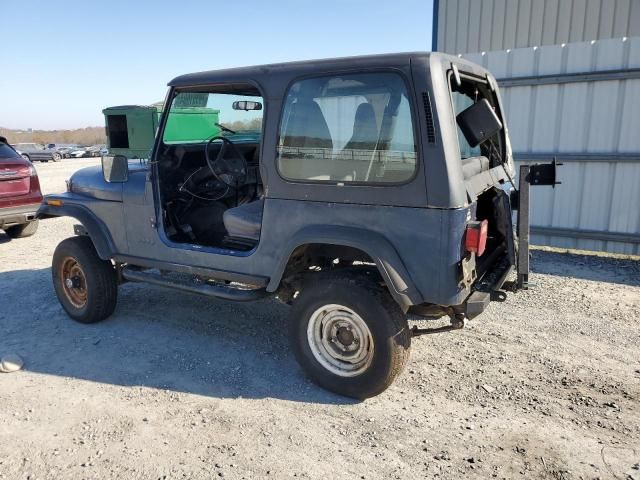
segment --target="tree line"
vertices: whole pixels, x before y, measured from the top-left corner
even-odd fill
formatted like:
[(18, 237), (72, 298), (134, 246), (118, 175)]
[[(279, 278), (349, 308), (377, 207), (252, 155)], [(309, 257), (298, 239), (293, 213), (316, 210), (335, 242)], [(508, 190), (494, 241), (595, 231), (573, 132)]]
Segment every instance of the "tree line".
[(75, 144), (86, 145), (105, 144), (106, 140), (105, 127), (90, 127), (68, 130), (37, 130), (27, 131), (4, 128), (0, 127), (0, 136), (6, 137), (11, 144), (22, 143), (35, 143), (46, 144), (50, 143), (61, 144)]

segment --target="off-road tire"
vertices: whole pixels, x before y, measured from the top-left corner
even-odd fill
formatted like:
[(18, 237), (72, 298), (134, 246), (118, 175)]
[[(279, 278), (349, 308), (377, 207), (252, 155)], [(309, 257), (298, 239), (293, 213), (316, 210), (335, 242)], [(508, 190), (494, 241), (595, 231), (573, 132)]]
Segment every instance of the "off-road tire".
[(31, 236), (35, 234), (38, 228), (39, 222), (37, 219), (24, 224), (12, 226), (5, 229), (7, 235), (12, 238), (23, 238)]
[[(52, 262), (52, 276), (55, 292), (63, 308), (72, 319), (81, 323), (89, 324), (98, 322), (110, 316), (116, 308), (118, 284), (116, 271), (110, 261), (102, 260), (98, 255), (91, 240), (88, 236), (77, 236), (63, 240), (55, 249)], [(63, 282), (62, 273), (64, 262), (70, 259), (75, 260), (83, 272), (85, 281), (86, 300), (82, 306), (74, 305), (65, 291), (65, 286)]]
[[(322, 274), (315, 275), (304, 283), (292, 307), (289, 326), (289, 336), (292, 350), (298, 362), (306, 374), (316, 383), (322, 387), (338, 394), (359, 399), (364, 399), (380, 394), (390, 385), (403, 369), (409, 357), (411, 341), (411, 335), (405, 315), (386, 289), (365, 275), (346, 273)], [(344, 306), (358, 314), (368, 327), (373, 338), (373, 352), (371, 362), (365, 370), (355, 376), (346, 377), (335, 374), (321, 364), (313, 354), (307, 331), (312, 315), (327, 304)]]

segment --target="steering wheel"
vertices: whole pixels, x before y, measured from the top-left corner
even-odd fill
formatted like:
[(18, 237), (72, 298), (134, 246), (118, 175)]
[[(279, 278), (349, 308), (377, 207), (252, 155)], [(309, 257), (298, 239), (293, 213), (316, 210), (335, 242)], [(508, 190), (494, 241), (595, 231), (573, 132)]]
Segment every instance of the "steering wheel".
[[(244, 156), (233, 142), (227, 138), (221, 136), (217, 136), (210, 139), (205, 146), (205, 156), (208, 167), (217, 179), (229, 187), (236, 188), (242, 185), (246, 182), (248, 173), (248, 165)], [(222, 144), (216, 157), (212, 160), (209, 152), (211, 144), (217, 140), (221, 140)], [(225, 152), (229, 146), (232, 154), (229, 158), (225, 158)]]

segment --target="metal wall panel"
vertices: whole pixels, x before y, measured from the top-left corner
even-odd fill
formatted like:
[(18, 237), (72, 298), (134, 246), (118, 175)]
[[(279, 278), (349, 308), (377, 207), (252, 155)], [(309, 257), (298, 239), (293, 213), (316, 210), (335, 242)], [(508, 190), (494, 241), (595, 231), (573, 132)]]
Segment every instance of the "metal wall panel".
[(434, 0), (434, 15), (437, 20), (437, 31), (433, 37), (435, 41), (432, 49), (455, 54), (508, 49), (634, 36), (640, 36), (640, 0)]
[[(462, 55), (468, 59), (485, 66), (500, 80), (506, 80), (517, 85), (501, 87), (505, 113), (516, 161), (555, 155), (567, 155), (566, 164), (559, 169), (560, 187), (532, 187), (531, 225), (544, 228), (545, 235), (533, 235), (532, 242), (563, 247), (633, 254), (640, 254), (640, 72), (634, 69), (640, 68), (640, 37), (633, 37)], [(591, 81), (589, 75), (575, 75), (590, 72), (605, 72), (623, 70), (618, 76), (602, 76), (615, 79)], [(555, 84), (536, 81), (539, 75), (558, 75), (561, 82)], [(534, 77), (523, 82), (513, 81), (519, 77)], [(554, 229), (558, 230), (559, 235), (546, 234)]]

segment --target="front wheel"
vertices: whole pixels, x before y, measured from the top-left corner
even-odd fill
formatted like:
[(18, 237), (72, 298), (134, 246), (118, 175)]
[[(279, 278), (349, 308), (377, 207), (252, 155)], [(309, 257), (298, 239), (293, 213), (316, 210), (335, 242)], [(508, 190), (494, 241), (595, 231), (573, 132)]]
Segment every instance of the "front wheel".
[(298, 362), (310, 378), (322, 387), (339, 394), (360, 399), (374, 396), (385, 390), (402, 370), (409, 357), (411, 337), (406, 318), (387, 290), (368, 278), (360, 276), (334, 277), (313, 280), (304, 286), (295, 301), (291, 312), (290, 329), (291, 346)]
[(55, 162), (59, 162), (62, 158), (61, 154), (57, 152), (54, 152), (52, 155), (52, 160)]
[(52, 276), (55, 292), (63, 308), (72, 319), (82, 323), (96, 323), (110, 316), (114, 311), (117, 301), (117, 276), (116, 271), (110, 261), (102, 260), (98, 255), (89, 236), (77, 236), (63, 240), (57, 247), (53, 255), (52, 268)]

